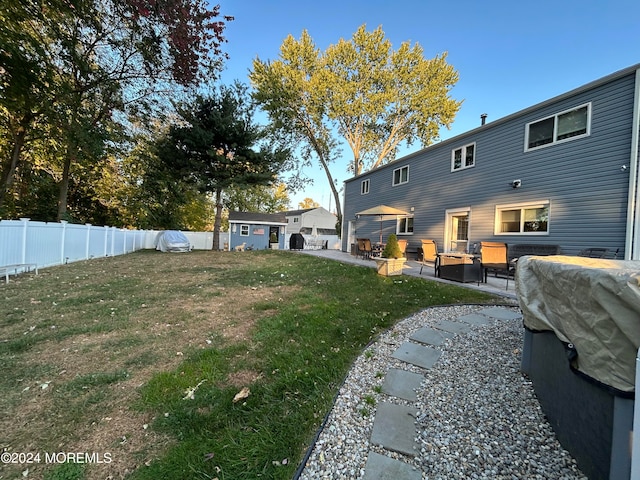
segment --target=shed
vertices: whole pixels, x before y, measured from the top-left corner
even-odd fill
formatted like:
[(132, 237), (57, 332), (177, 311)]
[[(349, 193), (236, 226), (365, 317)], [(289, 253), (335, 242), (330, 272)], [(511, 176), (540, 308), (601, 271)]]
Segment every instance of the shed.
[[(229, 211), (229, 250), (233, 250), (243, 245), (244, 249), (261, 249), (274, 248), (283, 249), (287, 222), (284, 214), (275, 214)], [(270, 237), (274, 234), (277, 241), (275, 245), (270, 246)]]

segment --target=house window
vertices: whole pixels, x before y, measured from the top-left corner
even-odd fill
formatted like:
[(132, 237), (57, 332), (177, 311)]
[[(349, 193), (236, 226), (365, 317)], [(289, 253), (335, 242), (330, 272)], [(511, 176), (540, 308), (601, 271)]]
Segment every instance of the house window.
[(457, 149), (452, 150), (451, 169), (453, 171), (459, 170), (472, 167), (475, 165), (475, 143), (461, 147)]
[(590, 132), (591, 104), (589, 103), (531, 123), (526, 125), (525, 142), (525, 151), (565, 141), (588, 136)]
[(241, 225), (240, 230), (240, 235), (243, 236), (249, 236), (249, 225)]
[(521, 205), (500, 206), (496, 207), (496, 226), (495, 231), (496, 235), (505, 234), (547, 235), (549, 231), (549, 202), (543, 202), (541, 203)]
[(408, 178), (409, 166), (404, 166), (393, 171), (393, 184), (394, 186), (406, 183), (408, 182)]
[(370, 189), (370, 180), (368, 179), (361, 181), (361, 194), (364, 195), (369, 193)]
[(403, 218), (399, 218), (397, 222), (397, 234), (413, 234), (414, 229), (413, 228), (414, 221), (413, 217), (405, 217)]

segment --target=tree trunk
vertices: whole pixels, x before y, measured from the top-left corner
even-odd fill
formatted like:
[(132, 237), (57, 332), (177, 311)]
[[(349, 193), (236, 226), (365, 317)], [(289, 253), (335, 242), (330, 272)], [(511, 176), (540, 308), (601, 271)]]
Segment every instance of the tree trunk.
[[(342, 227), (342, 218), (341, 205), (339, 193), (338, 189), (337, 189), (329, 168), (328, 164), (325, 160), (323, 156), (316, 150), (318, 154), (321, 164), (326, 174), (331, 189), (333, 193), (334, 198), (336, 207), (337, 223), (340, 227), (340, 231)], [(342, 232), (338, 232), (339, 236), (341, 236), (340, 233)]]
[(6, 196), (13, 183), (14, 175), (20, 159), (22, 150), (25, 142), (26, 134), (27, 130), (23, 123), (28, 123), (26, 117), (18, 128), (14, 138), (14, 143), (11, 156), (5, 163), (4, 161), (0, 179), (0, 208), (4, 205)]
[(67, 204), (68, 194), (70, 175), (70, 169), (73, 159), (73, 155), (70, 150), (68, 150), (64, 160), (62, 179), (60, 183), (58, 205), (57, 222), (64, 220), (67, 212)]
[(223, 204), (222, 203), (222, 188), (217, 186), (215, 194), (216, 210), (213, 232), (213, 245), (212, 249), (215, 251), (220, 250), (219, 239), (219, 234), (221, 225)]

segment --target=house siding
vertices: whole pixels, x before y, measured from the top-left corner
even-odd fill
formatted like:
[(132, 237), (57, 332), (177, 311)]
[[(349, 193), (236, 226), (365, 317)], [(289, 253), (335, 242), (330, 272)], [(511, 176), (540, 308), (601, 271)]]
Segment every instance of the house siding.
[[(635, 70), (629, 68), (624, 74), (613, 76), (543, 103), (422, 150), (345, 182), (345, 233), (349, 221), (356, 221), (352, 237), (378, 238), (380, 225), (376, 218), (356, 218), (356, 213), (378, 204), (385, 204), (408, 211), (414, 208), (414, 233), (405, 237), (413, 248), (419, 246), (421, 238), (434, 238), (441, 249), (445, 241), (445, 211), (470, 206), (469, 246), (485, 239), (509, 243), (559, 244), (564, 254), (576, 254), (586, 247), (606, 247), (612, 253), (618, 250), (618, 259), (624, 254), (629, 182), (629, 172), (620, 170), (630, 159), (634, 102)], [(586, 104), (591, 105), (591, 128), (588, 136), (525, 151), (526, 124)], [(496, 206), (540, 201), (549, 201), (549, 234), (498, 234), (494, 233)], [(451, 151), (475, 142), (475, 166), (451, 172)], [(409, 165), (409, 183), (392, 186), (393, 170)], [(396, 231), (396, 221), (383, 221), (383, 238)], [(368, 178), (370, 182), (370, 195), (360, 195), (361, 181)], [(516, 179), (522, 180), (522, 187), (515, 189), (510, 184)], [(347, 250), (350, 239), (345, 234), (342, 248)]]

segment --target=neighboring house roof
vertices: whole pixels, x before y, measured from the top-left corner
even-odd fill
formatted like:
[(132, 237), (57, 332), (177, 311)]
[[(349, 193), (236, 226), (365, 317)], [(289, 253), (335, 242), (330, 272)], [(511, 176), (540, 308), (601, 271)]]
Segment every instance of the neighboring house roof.
[(280, 212), (286, 216), (292, 216), (301, 215), (305, 213), (317, 209), (315, 208), (306, 208), (308, 209), (292, 210), (282, 212)]
[(281, 224), (286, 225), (287, 223), (285, 215), (281, 213), (274, 214), (262, 213), (229, 211), (229, 222), (239, 223), (244, 222), (244, 223), (277, 224)]

